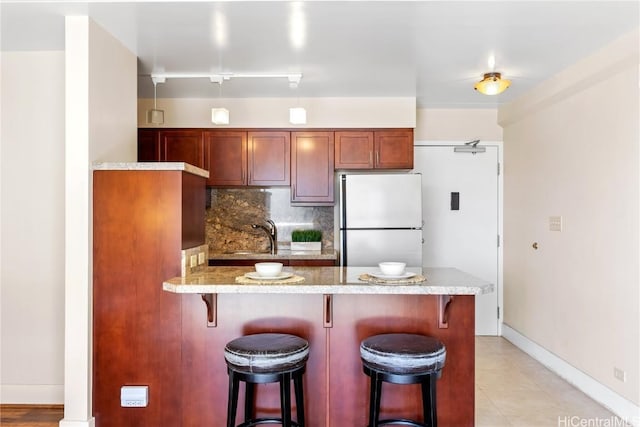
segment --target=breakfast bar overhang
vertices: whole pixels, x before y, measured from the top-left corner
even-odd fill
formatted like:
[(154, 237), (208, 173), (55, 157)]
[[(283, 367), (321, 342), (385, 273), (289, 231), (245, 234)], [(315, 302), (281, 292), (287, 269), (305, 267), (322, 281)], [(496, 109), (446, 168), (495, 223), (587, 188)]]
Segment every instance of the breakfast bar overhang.
[[(360, 279), (374, 268), (362, 267), (298, 267), (284, 269), (305, 280), (295, 283), (281, 283), (265, 281), (253, 283), (242, 279), (253, 267), (210, 267), (185, 277), (177, 277), (163, 282), (164, 291), (182, 295), (182, 328), (183, 390), (190, 390), (194, 397), (186, 414), (215, 414), (213, 425), (224, 425), (227, 384), (226, 368), (222, 354), (225, 343), (241, 335), (264, 332), (279, 332), (295, 334), (309, 340), (311, 350), (304, 381), (305, 403), (309, 426), (327, 427), (362, 426), (367, 425), (368, 379), (362, 372), (359, 350), (361, 340), (374, 334), (396, 332), (417, 333), (436, 337), (445, 344), (447, 352), (446, 364), (438, 381), (437, 400), (439, 424), (445, 426), (474, 426), (474, 363), (475, 295), (494, 291), (493, 285), (454, 268), (413, 268), (407, 269), (427, 279), (420, 283), (371, 283)], [(421, 417), (421, 403), (419, 389), (413, 386), (396, 387), (383, 395), (382, 413), (394, 417)], [(278, 391), (267, 387), (267, 391), (257, 395), (256, 408), (258, 412), (271, 413), (279, 411)]]

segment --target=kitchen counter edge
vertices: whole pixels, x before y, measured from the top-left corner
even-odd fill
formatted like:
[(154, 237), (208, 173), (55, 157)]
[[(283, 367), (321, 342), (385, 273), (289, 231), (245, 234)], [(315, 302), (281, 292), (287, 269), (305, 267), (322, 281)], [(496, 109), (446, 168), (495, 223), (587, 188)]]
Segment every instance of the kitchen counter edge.
[(377, 284), (358, 280), (359, 275), (369, 272), (374, 272), (376, 268), (360, 267), (286, 267), (283, 271), (288, 271), (305, 278), (305, 282), (294, 284), (272, 283), (240, 284), (235, 282), (235, 278), (254, 271), (253, 267), (232, 267), (210, 267), (186, 277), (176, 277), (163, 282), (163, 289), (169, 292), (183, 294), (257, 294), (376, 294), (439, 295), (476, 295), (494, 292), (494, 284), (490, 283), (454, 268), (410, 268), (406, 270), (426, 276), (426, 281), (416, 284)]
[(117, 170), (128, 170), (151, 171), (184, 171), (200, 177), (209, 178), (209, 172), (188, 163), (180, 162), (105, 162), (103, 163), (94, 163), (92, 166), (94, 170), (108, 170), (112, 171)]

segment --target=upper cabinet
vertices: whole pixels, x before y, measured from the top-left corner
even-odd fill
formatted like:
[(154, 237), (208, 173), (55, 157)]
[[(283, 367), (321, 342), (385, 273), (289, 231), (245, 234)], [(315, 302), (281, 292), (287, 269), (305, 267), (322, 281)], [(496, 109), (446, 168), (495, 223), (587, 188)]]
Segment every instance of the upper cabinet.
[(413, 169), (413, 129), (390, 129), (388, 130), (360, 131), (335, 131), (335, 169)]
[(208, 148), (203, 137), (203, 131), (195, 129), (169, 129), (165, 130), (149, 129), (140, 129), (138, 135), (138, 161), (154, 161), (177, 162), (185, 162), (205, 170), (209, 170), (209, 163)]
[(209, 148), (210, 177), (208, 181), (208, 186), (241, 186), (245, 185), (262, 186), (288, 186), (290, 182), (290, 133), (279, 131), (216, 131), (205, 131), (205, 139)]
[(330, 205), (334, 204), (334, 132), (321, 132), (310, 131), (306, 132), (291, 132), (291, 201), (295, 204), (321, 205), (325, 204)]
[(260, 132), (248, 132), (248, 184), (259, 186), (290, 186), (290, 132), (280, 131), (262, 131)]
[(204, 138), (209, 148), (209, 155), (210, 175), (206, 185), (213, 186), (239, 186), (247, 184), (247, 132), (243, 131), (217, 131), (204, 131)]

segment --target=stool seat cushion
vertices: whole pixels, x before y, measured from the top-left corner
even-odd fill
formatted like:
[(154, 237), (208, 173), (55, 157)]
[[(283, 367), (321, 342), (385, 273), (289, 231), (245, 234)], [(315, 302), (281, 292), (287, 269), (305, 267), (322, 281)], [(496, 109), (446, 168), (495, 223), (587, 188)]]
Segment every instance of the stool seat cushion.
[(446, 356), (446, 349), (442, 342), (432, 337), (417, 334), (397, 333), (391, 333), (372, 336), (362, 341), (360, 348), (361, 357), (365, 366), (371, 369), (396, 374), (423, 374), (438, 373), (444, 367)]
[(258, 373), (262, 372), (271, 373), (297, 369), (305, 364), (309, 354), (309, 346), (307, 341), (295, 335), (275, 333), (262, 333), (243, 336), (233, 340), (225, 345), (224, 356), (230, 368), (243, 372)]

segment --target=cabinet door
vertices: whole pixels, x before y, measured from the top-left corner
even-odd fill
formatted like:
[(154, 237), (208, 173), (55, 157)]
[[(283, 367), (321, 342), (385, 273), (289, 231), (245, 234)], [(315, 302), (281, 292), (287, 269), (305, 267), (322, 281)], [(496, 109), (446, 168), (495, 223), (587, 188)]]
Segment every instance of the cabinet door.
[(334, 132), (292, 132), (291, 169), (292, 186), (291, 197), (292, 202), (297, 202), (312, 205), (326, 205), (334, 203)]
[(413, 169), (413, 129), (398, 129), (394, 130), (375, 131), (375, 168), (382, 169)]
[(373, 158), (374, 150), (374, 133), (370, 131), (359, 132), (357, 131), (340, 131), (335, 133), (335, 169), (372, 169), (374, 166)]
[(159, 140), (161, 160), (169, 162), (185, 162), (205, 170), (209, 170), (208, 163), (208, 159), (203, 138), (202, 131), (198, 130), (161, 130), (159, 133)]
[(247, 179), (246, 167), (247, 161), (247, 133), (243, 131), (205, 131), (205, 141), (209, 149), (209, 156), (210, 176), (207, 182), (208, 186), (230, 186), (247, 185)]
[(138, 129), (138, 151), (137, 158), (138, 162), (157, 162), (161, 160), (160, 151), (160, 146), (158, 138), (158, 131), (155, 129)]
[(262, 132), (248, 132), (248, 184), (259, 186), (275, 186), (282, 185), (286, 186), (290, 185), (290, 133), (277, 131), (266, 131)]

